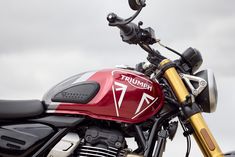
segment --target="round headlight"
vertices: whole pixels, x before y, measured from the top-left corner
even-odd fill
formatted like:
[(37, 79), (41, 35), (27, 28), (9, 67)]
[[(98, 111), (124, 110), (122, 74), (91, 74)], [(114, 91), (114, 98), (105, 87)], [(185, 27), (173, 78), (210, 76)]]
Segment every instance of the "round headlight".
[(196, 76), (205, 79), (207, 82), (207, 87), (196, 97), (196, 101), (202, 108), (204, 112), (211, 113), (215, 111), (217, 106), (217, 102), (218, 96), (217, 88), (215, 79), (214, 74), (211, 70), (207, 69), (199, 72), (194, 75)]

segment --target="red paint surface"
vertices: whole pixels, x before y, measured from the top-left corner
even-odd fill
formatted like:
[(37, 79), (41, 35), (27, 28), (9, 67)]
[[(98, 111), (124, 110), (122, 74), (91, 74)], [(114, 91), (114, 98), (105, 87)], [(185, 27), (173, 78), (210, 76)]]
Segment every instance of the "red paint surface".
[[(146, 77), (142, 74), (127, 70), (119, 69), (109, 69), (105, 70), (98, 71), (86, 81), (97, 81), (100, 85), (100, 89), (97, 95), (87, 104), (65, 103), (60, 103), (56, 110), (56, 113), (76, 114), (87, 115), (94, 118), (99, 119), (118, 121), (122, 122), (131, 123), (138, 123), (146, 120), (151, 117), (159, 111), (163, 105), (164, 97), (161, 89), (158, 83), (153, 81)], [(121, 96), (123, 91), (124, 96), (120, 108), (117, 104)], [(142, 95), (146, 95), (151, 96), (144, 99)], [(136, 113), (138, 107), (140, 111)], [(122, 87), (118, 85), (122, 84), (124, 86)], [(115, 103), (115, 97), (116, 97), (117, 103)], [(123, 87), (127, 87), (125, 92), (124, 88)], [(142, 102), (140, 106), (141, 99), (143, 103)]]

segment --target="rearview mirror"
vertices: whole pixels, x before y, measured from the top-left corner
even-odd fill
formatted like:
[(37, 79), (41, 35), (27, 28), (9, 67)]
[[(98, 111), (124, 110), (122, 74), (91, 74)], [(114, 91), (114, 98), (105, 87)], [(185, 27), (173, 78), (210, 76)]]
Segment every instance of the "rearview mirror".
[(145, 0), (128, 0), (130, 8), (133, 10), (139, 10), (145, 6), (146, 4), (145, 5)]

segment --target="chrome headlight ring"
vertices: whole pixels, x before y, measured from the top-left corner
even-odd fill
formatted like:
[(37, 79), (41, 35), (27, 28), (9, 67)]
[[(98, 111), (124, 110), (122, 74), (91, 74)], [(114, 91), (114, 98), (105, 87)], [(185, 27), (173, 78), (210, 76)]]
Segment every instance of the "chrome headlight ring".
[(215, 111), (217, 106), (217, 101), (218, 95), (216, 83), (213, 71), (209, 69), (205, 70), (203, 70), (197, 73), (193, 76), (194, 75), (180, 74), (180, 75), (186, 84), (193, 95), (194, 95), (196, 103), (198, 103), (202, 108), (204, 112), (210, 113)]
[(207, 87), (196, 97), (196, 102), (201, 105), (202, 108), (204, 112), (211, 113), (216, 111), (217, 106), (218, 94), (216, 82), (214, 74), (212, 70), (208, 69), (207, 70), (203, 70), (195, 74), (195, 76), (205, 79), (207, 83)]

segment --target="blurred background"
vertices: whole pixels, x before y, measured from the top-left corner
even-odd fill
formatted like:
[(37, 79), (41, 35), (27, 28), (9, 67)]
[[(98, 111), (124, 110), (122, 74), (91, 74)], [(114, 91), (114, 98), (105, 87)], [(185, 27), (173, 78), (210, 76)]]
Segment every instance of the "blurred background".
[[(0, 99), (41, 99), (44, 93), (54, 85), (66, 78), (84, 71), (109, 67), (113, 67), (116, 65), (125, 64), (133, 66), (137, 63), (145, 61), (146, 53), (136, 46), (123, 43), (120, 38), (118, 29), (109, 27), (106, 19), (107, 13), (114, 12), (123, 17), (128, 17), (133, 14), (128, 5), (127, 0), (68, 0), (0, 0), (0, 70), (1, 74), (0, 81)], [(196, 0), (147, 0), (147, 5), (135, 22), (142, 21), (144, 22), (143, 28), (150, 26), (155, 29), (156, 37), (161, 39), (163, 43), (181, 52), (190, 47), (194, 47), (201, 51), (204, 58), (204, 63), (201, 69), (210, 68), (215, 72), (219, 94), (219, 98), (217, 110), (214, 114), (203, 114), (214, 135), (224, 152), (235, 150), (235, 136), (234, 132), (235, 126), (235, 95), (234, 91), (235, 87), (234, 81), (235, 77), (235, 12), (234, 8), (235, 4), (235, 0)], [(165, 153), (165, 157), (176, 156), (184, 156), (186, 149), (186, 141), (183, 137), (182, 132), (179, 128), (174, 142), (168, 141)], [(193, 141), (191, 156), (194, 157), (202, 156), (197, 145)], [(178, 58), (171, 53), (157, 46), (155, 48), (165, 55), (172, 59)]]

